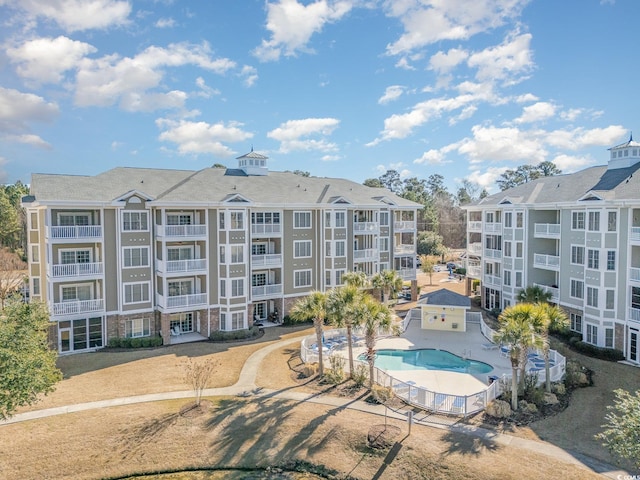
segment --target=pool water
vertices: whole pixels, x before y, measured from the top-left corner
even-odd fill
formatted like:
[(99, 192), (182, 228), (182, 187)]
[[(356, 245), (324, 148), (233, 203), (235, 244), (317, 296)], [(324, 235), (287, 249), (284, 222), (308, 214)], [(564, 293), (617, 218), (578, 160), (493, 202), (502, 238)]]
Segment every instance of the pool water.
[[(441, 370), (464, 373), (475, 374), (485, 374), (492, 371), (493, 367), (486, 363), (475, 360), (462, 358), (447, 351), (434, 349), (397, 350), (393, 349), (381, 349), (376, 352), (375, 366), (383, 370)], [(367, 360), (364, 354), (359, 356), (359, 360)]]

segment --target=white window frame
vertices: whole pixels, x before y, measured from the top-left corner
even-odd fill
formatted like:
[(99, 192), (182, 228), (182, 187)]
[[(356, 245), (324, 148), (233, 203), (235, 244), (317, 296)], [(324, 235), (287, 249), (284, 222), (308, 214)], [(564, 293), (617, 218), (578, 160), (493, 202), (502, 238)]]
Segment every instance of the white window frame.
[(78, 264), (78, 253), (84, 253), (88, 252), (88, 262), (81, 262), (84, 263), (93, 263), (93, 250), (90, 248), (62, 248), (58, 250), (58, 258), (59, 264), (63, 264), (63, 253), (74, 253), (75, 260), (72, 264)]
[(606, 290), (605, 291), (605, 310), (614, 310), (615, 308), (615, 302), (616, 298), (615, 291), (614, 289), (608, 289)]
[(382, 226), (389, 226), (389, 222), (390, 214), (388, 211), (381, 211), (379, 215), (379, 224)]
[(585, 255), (585, 246), (573, 245), (571, 247), (571, 263), (578, 265), (584, 265)]
[(294, 224), (293, 229), (310, 229), (312, 225), (311, 224), (311, 211), (293, 211), (294, 220)]
[(577, 332), (582, 334), (583, 330), (583, 316), (584, 315), (571, 312), (570, 315), (570, 329)]
[[(135, 211), (122, 211), (121, 223), (123, 232), (143, 232), (149, 231), (149, 211)], [(140, 228), (132, 228), (132, 225), (137, 222), (140, 226)], [(133, 216), (140, 216), (136, 221), (132, 219)], [(145, 227), (141, 228), (144, 223)]]
[[(571, 298), (580, 299), (584, 299), (584, 283), (582, 280), (574, 279), (570, 279), (570, 296)], [(578, 293), (578, 287), (580, 287), (580, 291)], [(582, 296), (577, 296), (577, 294), (579, 294)]]
[(600, 231), (600, 211), (589, 211), (588, 214), (588, 218), (587, 227), (588, 231)]
[[(150, 250), (148, 246), (142, 246), (138, 247), (124, 247), (122, 252), (123, 256), (122, 262), (123, 268), (135, 268), (148, 267), (150, 264)], [(139, 250), (139, 259), (141, 263), (138, 265), (134, 265), (131, 263), (133, 259), (132, 254), (134, 250)], [(142, 263), (145, 259), (143, 253), (141, 252), (146, 251), (146, 263)], [(129, 263), (129, 265), (126, 264)]]
[[(91, 283), (77, 283), (75, 284), (70, 284), (60, 285), (59, 293), (61, 297), (59, 297), (61, 302), (71, 302), (87, 300), (95, 299), (94, 294), (94, 285)], [(64, 289), (75, 288), (76, 292), (75, 298), (71, 299), (64, 300), (64, 293), (63, 295)], [(89, 299), (83, 299), (79, 298), (78, 292), (78, 288), (89, 288)]]
[(245, 278), (232, 278), (231, 281), (231, 297), (243, 297), (245, 290)]
[(587, 268), (597, 270), (599, 269), (599, 250), (595, 249), (588, 249), (587, 252)]
[(335, 228), (344, 228), (346, 225), (346, 212), (344, 211), (337, 211), (339, 212), (335, 212)]
[(617, 211), (608, 211), (607, 214), (607, 231), (609, 232), (613, 232), (617, 231)]
[[(84, 226), (91, 225), (91, 216), (89, 212), (58, 212), (57, 216), (58, 226)], [(73, 217), (73, 225), (63, 225), (61, 219), (64, 217)], [(86, 223), (78, 223), (76, 218), (86, 218)]]
[(227, 213), (229, 213), (229, 230), (236, 231), (241, 231), (245, 229), (244, 224), (245, 226), (245, 212), (242, 210), (231, 210)]
[[(167, 212), (166, 219), (167, 225), (193, 225), (194, 219), (193, 212)], [(169, 220), (174, 218), (174, 216), (178, 223), (173, 223)], [(188, 219), (188, 223), (182, 222), (182, 219)]]
[(336, 240), (335, 243), (334, 253), (334, 257), (345, 257), (346, 255), (346, 241), (342, 240)]
[(598, 346), (598, 326), (593, 324), (587, 323), (586, 326), (585, 342), (594, 345)]
[[(133, 282), (123, 283), (123, 305), (141, 304), (150, 302), (150, 282)], [(131, 298), (129, 301), (127, 298), (127, 291), (130, 290), (130, 294)], [(138, 292), (140, 294), (140, 298), (138, 301), (135, 296)], [(139, 292), (135, 291), (136, 287), (140, 288)], [(146, 292), (146, 298), (144, 297)]]
[(294, 258), (312, 258), (312, 240), (298, 240), (294, 242)]
[[(312, 285), (312, 269), (305, 269), (303, 270), (294, 270), (293, 274), (294, 278), (294, 288), (298, 288), (311, 287)], [(308, 281), (308, 283), (301, 283), (301, 281)]]
[(586, 304), (591, 307), (596, 308), (598, 308), (598, 303), (599, 289), (595, 287), (587, 286), (586, 291)]
[(574, 230), (585, 230), (585, 212), (583, 211), (572, 211), (572, 216), (571, 229)]
[(613, 327), (604, 326), (604, 347), (607, 348), (614, 348), (615, 342), (615, 331)]
[(150, 318), (135, 318), (131, 319), (125, 319), (125, 338), (135, 338), (146, 337), (150, 336)]
[(607, 253), (607, 271), (615, 271), (616, 267), (616, 251), (614, 250), (608, 250)]
[(231, 244), (230, 247), (231, 254), (230, 257), (230, 264), (244, 264), (244, 245), (240, 244)]

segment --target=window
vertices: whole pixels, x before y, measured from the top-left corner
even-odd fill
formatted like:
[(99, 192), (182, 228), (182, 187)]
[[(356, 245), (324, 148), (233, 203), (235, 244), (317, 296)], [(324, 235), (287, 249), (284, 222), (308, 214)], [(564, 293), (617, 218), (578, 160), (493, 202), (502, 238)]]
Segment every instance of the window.
[(571, 255), (571, 263), (576, 264), (584, 265), (584, 251), (585, 251), (584, 247), (580, 246), (572, 246), (571, 249), (572, 254)]
[(311, 270), (299, 270), (294, 272), (294, 287), (307, 287), (311, 286)]
[(588, 268), (593, 269), (598, 269), (599, 267), (599, 251), (590, 249), (588, 251)]
[(124, 284), (124, 304), (140, 303), (149, 302), (149, 282), (143, 282), (141, 283), (128, 283)]
[(244, 263), (244, 245), (231, 245), (231, 263)]
[(31, 293), (31, 295), (35, 296), (39, 296), (40, 294), (40, 278), (38, 277), (33, 277), (32, 280), (33, 285), (33, 289)]
[[(346, 216), (345, 212), (336, 212), (335, 217), (335, 226), (338, 228), (344, 228), (345, 226)], [(387, 213), (387, 217), (388, 219), (388, 215)]]
[(636, 309), (640, 309), (640, 287), (631, 287), (631, 308)]
[(616, 252), (614, 251), (608, 251), (607, 254), (607, 270), (611, 271), (615, 270), (616, 258)]
[(336, 241), (335, 244), (335, 256), (338, 257), (344, 257), (345, 255), (345, 241)]
[(381, 227), (382, 226), (388, 226), (389, 224), (389, 212), (383, 211), (380, 213), (379, 219)]
[(572, 279), (571, 281), (571, 285), (570, 296), (574, 298), (578, 298), (580, 299), (584, 298), (584, 283), (581, 281)]
[(518, 258), (522, 258), (523, 254), (523, 243), (521, 242), (516, 242), (516, 257)]
[(325, 227), (330, 228), (331, 226), (331, 216), (332, 212), (328, 211), (325, 214)]
[(240, 211), (230, 211), (230, 228), (233, 230), (244, 230), (244, 212)]
[(504, 244), (504, 255), (507, 257), (511, 257), (512, 255), (512, 245), (510, 241), (505, 241)]
[(590, 211), (592, 212), (588, 212), (588, 230), (591, 231), (599, 231), (600, 229), (600, 212), (594, 211)]
[(38, 217), (37, 213), (33, 212), (30, 215), (30, 229), (33, 230), (37, 230), (38, 228)]
[(294, 212), (294, 228), (311, 228), (311, 212)]
[(345, 274), (345, 270), (336, 270), (336, 275), (335, 273), (336, 279), (336, 283), (335, 281), (336, 286), (344, 284), (342, 279), (344, 274)]
[(39, 246), (37, 245), (32, 245), (31, 250), (31, 262), (34, 263), (39, 263)]
[(193, 282), (190, 278), (185, 280), (180, 280), (172, 281), (168, 282), (168, 296), (172, 297), (175, 296), (180, 296), (189, 295), (193, 294)]
[(192, 214), (188, 213), (184, 214), (184, 213), (178, 214), (180, 213), (167, 213), (167, 225), (192, 225)]
[(511, 284), (511, 271), (505, 270), (503, 273), (503, 282), (505, 286), (510, 286)]
[(331, 248), (332, 242), (330, 241), (326, 241), (325, 244), (325, 254), (327, 257), (331, 257)]
[(89, 217), (89, 213), (60, 213), (58, 217), (58, 221), (60, 226), (85, 226), (90, 225)]
[(523, 226), (523, 212), (517, 212), (516, 215), (516, 228), (522, 228)]
[(494, 223), (494, 212), (486, 212), (485, 217), (485, 222), (488, 223)]
[(385, 252), (389, 251), (389, 238), (387, 237), (380, 237), (379, 240), (379, 247), (380, 251)]
[(571, 325), (570, 326), (571, 330), (581, 333), (582, 333), (582, 314), (570, 313), (570, 321)]
[(587, 297), (586, 301), (587, 305), (593, 307), (597, 308), (598, 306), (598, 289), (593, 287), (587, 287)]
[(614, 329), (612, 328), (605, 328), (605, 342), (604, 347), (607, 348), (613, 348), (614, 346)]
[(225, 228), (225, 212), (219, 212), (219, 228), (220, 230), (224, 230)]
[(193, 246), (184, 246), (182, 247), (167, 247), (167, 257), (168, 261), (190, 260), (193, 259)]
[(220, 279), (220, 296), (222, 297), (226, 297), (226, 280), (224, 279)]
[(93, 295), (93, 290), (91, 285), (72, 285), (61, 287), (61, 294), (62, 302), (77, 301), (91, 300)]
[(307, 240), (303, 241), (294, 241), (294, 258), (306, 258), (311, 257), (311, 252), (312, 244), (311, 240)]
[(613, 310), (615, 307), (615, 290), (606, 290), (605, 295), (606, 293), (605, 308), (605, 309), (609, 310)]
[(149, 265), (149, 247), (125, 247), (123, 251), (124, 261), (124, 267), (140, 267)]
[(607, 230), (610, 232), (615, 232), (617, 229), (617, 212), (613, 211), (609, 211), (608, 214)]
[(508, 228), (511, 228), (512, 226), (512, 217), (514, 215), (510, 212), (506, 212), (505, 215), (504, 222), (504, 226)]
[(518, 272), (520, 271), (516, 272), (516, 283), (515, 287), (520, 288), (522, 287), (522, 272)]
[(123, 231), (148, 231), (148, 216), (147, 212), (132, 212), (125, 211), (123, 214)]
[(231, 281), (231, 285), (232, 289), (231, 294), (232, 297), (239, 297), (244, 295), (244, 279), (232, 279)]
[(572, 212), (572, 229), (575, 230), (584, 230), (585, 226), (585, 212)]
[(150, 318), (138, 318), (136, 319), (127, 319), (125, 322), (125, 337), (130, 338), (143, 337), (150, 336)]
[(231, 315), (231, 329), (234, 330), (239, 330), (244, 328), (244, 318), (245, 320), (244, 312), (233, 312)]
[(78, 264), (91, 263), (92, 259), (91, 250), (89, 249), (84, 249), (80, 250), (62, 250), (59, 252), (60, 262), (62, 264), (68, 265), (69, 264)]
[(597, 330), (598, 330), (597, 326), (589, 324), (587, 324), (586, 327), (586, 337), (585, 341), (593, 345), (597, 345), (597, 338), (598, 334)]

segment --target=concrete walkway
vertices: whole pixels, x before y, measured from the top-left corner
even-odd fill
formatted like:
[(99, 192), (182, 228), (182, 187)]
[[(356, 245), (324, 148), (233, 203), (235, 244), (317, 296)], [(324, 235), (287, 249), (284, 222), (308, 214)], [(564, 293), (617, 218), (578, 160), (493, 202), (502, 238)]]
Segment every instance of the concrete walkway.
[[(260, 363), (272, 352), (289, 345), (300, 343), (301, 338), (283, 340), (267, 346), (255, 352), (247, 359), (236, 384), (228, 387), (206, 389), (202, 396), (237, 396), (248, 397), (255, 396), (315, 403), (340, 408), (344, 408), (381, 416), (385, 415), (385, 406), (375, 405), (359, 400), (320, 394), (299, 392), (289, 389), (275, 390), (256, 387), (255, 381)], [(572, 454), (547, 442), (525, 439), (473, 426), (457, 424), (457, 418), (425, 413), (414, 415), (414, 424), (447, 430), (475, 437), (500, 445), (518, 447), (551, 457), (560, 461), (585, 467), (608, 478), (617, 479), (629, 473), (597, 460), (577, 453)], [(118, 398), (39, 410), (22, 413), (0, 422), (0, 426), (53, 416), (95, 409), (174, 399), (194, 398), (194, 391), (167, 392)], [(387, 417), (406, 421), (410, 406), (397, 410), (386, 409)]]

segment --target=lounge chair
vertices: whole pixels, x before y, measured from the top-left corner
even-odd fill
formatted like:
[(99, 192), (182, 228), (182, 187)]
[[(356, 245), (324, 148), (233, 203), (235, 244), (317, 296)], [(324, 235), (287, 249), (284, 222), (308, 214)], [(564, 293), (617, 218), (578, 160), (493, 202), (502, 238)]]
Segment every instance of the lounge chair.
[(436, 411), (437, 412), (442, 406), (446, 400), (448, 395), (440, 393), (436, 393), (433, 400), (432, 409)]
[(500, 356), (505, 358), (509, 358), (511, 348), (506, 346), (501, 346), (500, 349)]
[(494, 350), (499, 348), (499, 345), (492, 343), (486, 343), (482, 344), (482, 349), (485, 350)]

